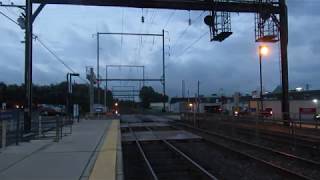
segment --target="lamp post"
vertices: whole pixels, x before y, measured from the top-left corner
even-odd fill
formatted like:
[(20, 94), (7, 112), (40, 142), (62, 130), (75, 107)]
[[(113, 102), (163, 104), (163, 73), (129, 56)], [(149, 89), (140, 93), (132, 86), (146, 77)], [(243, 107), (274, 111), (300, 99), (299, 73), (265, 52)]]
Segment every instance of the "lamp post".
[(67, 73), (67, 95), (66, 99), (67, 97), (66, 102), (66, 115), (69, 119), (70, 118), (69, 113), (70, 115), (70, 109), (71, 111), (70, 105), (72, 105), (72, 95), (71, 97), (72, 93), (72, 76), (77, 76), (78, 78), (79, 74), (77, 73)]
[(263, 89), (262, 85), (263, 87), (262, 72), (262, 57), (268, 55), (269, 51), (269, 48), (266, 46), (259, 46), (259, 57), (260, 73), (260, 112), (262, 112), (264, 108), (263, 107)]

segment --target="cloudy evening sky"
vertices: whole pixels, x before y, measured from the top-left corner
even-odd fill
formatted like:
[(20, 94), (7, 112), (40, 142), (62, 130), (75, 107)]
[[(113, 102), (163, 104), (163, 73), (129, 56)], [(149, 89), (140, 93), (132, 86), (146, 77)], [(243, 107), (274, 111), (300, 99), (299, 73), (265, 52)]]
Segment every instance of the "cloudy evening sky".
[[(254, 14), (232, 14), (232, 27), (233, 35), (222, 43), (209, 41), (208, 27), (203, 23), (203, 17), (208, 13), (199, 11), (183, 11), (144, 9), (102, 7), (47, 5), (34, 22), (34, 34), (67, 64), (85, 79), (85, 66), (96, 66), (96, 32), (126, 32), (149, 33), (162, 33), (162, 29), (166, 30), (165, 37), (167, 89), (170, 96), (181, 95), (181, 80), (186, 80), (186, 86), (193, 96), (198, 79), (201, 83), (201, 94), (209, 94), (216, 93), (222, 89), (227, 95), (237, 91), (248, 93), (258, 88), (259, 82), (259, 66), (257, 52), (257, 44), (254, 39)], [(290, 88), (310, 84), (312, 89), (320, 89), (319, 72), (320, 38), (319, 34), (320, 22), (320, 0), (288, 0), (289, 16), (289, 74)], [(106, 64), (121, 64), (142, 65), (146, 66), (146, 78), (160, 78), (162, 69), (162, 39), (149, 37), (102, 36), (100, 44), (101, 71), (104, 75)], [(7, 83), (22, 83), (24, 72), (24, 46), (21, 42), (24, 38), (24, 31), (4, 17), (0, 15), (0, 65), (1, 69), (0, 80)], [(33, 78), (35, 84), (46, 84), (62, 82), (69, 70), (64, 66), (35, 40), (33, 54), (34, 62), (33, 66), (34, 70)], [(270, 44), (271, 54), (263, 59), (263, 74), (264, 85), (267, 90), (272, 90), (280, 83), (279, 44)], [(110, 77), (137, 77), (141, 76), (141, 71), (136, 69), (110, 69)], [(1, 7), (0, 11), (14, 19), (18, 18), (20, 11), (16, 9), (8, 9)], [(160, 90), (160, 83), (156, 82), (148, 84)], [(109, 86), (124, 85), (133, 85), (128, 83), (115, 83)], [(11, 1), (18, 4), (23, 4), (24, 0)], [(141, 23), (141, 15), (145, 16), (145, 22)], [(191, 19), (191, 26), (188, 25), (189, 15)], [(2, 0), (3, 3), (11, 3), (7, 0)]]

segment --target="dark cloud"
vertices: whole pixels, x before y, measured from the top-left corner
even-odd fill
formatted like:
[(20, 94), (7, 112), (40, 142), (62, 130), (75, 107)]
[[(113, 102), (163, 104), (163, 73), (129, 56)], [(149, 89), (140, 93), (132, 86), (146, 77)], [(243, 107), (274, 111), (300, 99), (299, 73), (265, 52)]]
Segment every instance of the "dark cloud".
[[(203, 22), (203, 17), (206, 13), (199, 17), (202, 12), (191, 12), (192, 25), (188, 26), (189, 11), (175, 11), (166, 27), (166, 56), (167, 92), (173, 96), (181, 94), (181, 80), (185, 79), (191, 95), (195, 94), (197, 81), (201, 81), (201, 94), (208, 94), (217, 93), (222, 87), (225, 93), (231, 94), (236, 91), (249, 92), (258, 88), (258, 68), (257, 45), (254, 41), (254, 15), (232, 15), (232, 25), (234, 34), (223, 43), (209, 42), (209, 35), (205, 36), (191, 47), (190, 45), (204, 33), (209, 30)], [(58, 6), (46, 6), (35, 22), (34, 31), (54, 52), (70, 66), (84, 77), (85, 67), (90, 66), (96, 67), (96, 37), (91, 36), (97, 32), (130, 32), (161, 33), (173, 11), (161, 10), (144, 10), (145, 23), (141, 23), (142, 9), (90, 7)], [(298, 0), (288, 0), (289, 18), (289, 78), (291, 87), (301, 86), (307, 83), (311, 84), (313, 88), (320, 88), (320, 84), (317, 80), (320, 65), (318, 61), (320, 41), (318, 30), (320, 26), (320, 20), (319, 11), (320, 3), (316, 1), (305, 2)], [(160, 78), (162, 74), (162, 49), (161, 39), (113, 36), (102, 36), (100, 43), (101, 73), (104, 77), (105, 64), (133, 64), (146, 66), (146, 78)], [(19, 83), (23, 81), (24, 47), (20, 42), (23, 38), (23, 32), (5, 19), (0, 18), (0, 31), (1, 35), (0, 50), (0, 65), (7, 76), (1, 76), (0, 81)], [(65, 79), (65, 74), (69, 71), (35, 41), (34, 50), (34, 75), (35, 83), (54, 83)], [(271, 54), (263, 59), (263, 67), (264, 85), (269, 90), (274, 89), (280, 82), (279, 46), (270, 44)], [(118, 69), (111, 72), (110, 76), (125, 77), (139, 77), (142, 73), (135, 70)], [(159, 82), (149, 83), (158, 90), (162, 90)], [(121, 85), (137, 85), (137, 83), (122, 83)], [(112, 83), (109, 87), (120, 84)]]

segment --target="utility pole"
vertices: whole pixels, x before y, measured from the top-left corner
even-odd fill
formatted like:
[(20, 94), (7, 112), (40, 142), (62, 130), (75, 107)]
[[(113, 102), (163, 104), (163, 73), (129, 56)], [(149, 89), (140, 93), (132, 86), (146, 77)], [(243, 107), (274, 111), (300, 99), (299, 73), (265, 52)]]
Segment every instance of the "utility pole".
[(32, 111), (32, 0), (26, 0), (25, 15), (25, 67), (25, 94), (26, 100), (25, 98), (24, 118), (24, 132), (27, 133), (31, 131)]
[(182, 80), (182, 98), (185, 98), (185, 82), (186, 81)]
[(144, 65), (142, 71), (143, 69), (143, 86), (142, 87), (146, 86), (145, 85), (145, 67)]
[(261, 47), (259, 47), (259, 61), (260, 77), (260, 112), (261, 114), (264, 110), (263, 103), (263, 84), (262, 80), (263, 82), (262, 75), (262, 58)]
[[(99, 66), (100, 61), (99, 63), (100, 59), (100, 55), (99, 52), (100, 54), (99, 35), (100, 35), (98, 31), (96, 35), (97, 35), (97, 79), (99, 79), (100, 79), (99, 69), (100, 65)], [(98, 80), (97, 83), (98, 90), (97, 95), (97, 99), (98, 103), (96, 104), (100, 104), (100, 81)]]
[(166, 90), (165, 87), (166, 89), (165, 80), (165, 47), (164, 42), (165, 44), (164, 40), (165, 42), (164, 30), (162, 30), (162, 50), (163, 66), (163, 78), (162, 76), (163, 82), (163, 110), (165, 113), (166, 109), (166, 102), (165, 98), (166, 94)]
[(200, 82), (198, 79), (197, 88), (197, 113), (200, 113), (200, 93), (199, 95), (200, 91)]
[(288, 14), (287, 9), (286, 0), (281, 0), (279, 1), (280, 9), (280, 37), (281, 55), (281, 59), (282, 89), (282, 106), (283, 120), (290, 120), (290, 116), (289, 111), (290, 113), (289, 98), (289, 90), (288, 69), (288, 57), (287, 53), (288, 41)]
[[(104, 106), (106, 109), (107, 111), (107, 95), (108, 85), (107, 81), (105, 81), (105, 85), (104, 96)], [(108, 79), (107, 66), (106, 67), (106, 79)]]
[(90, 83), (89, 88), (89, 100), (90, 112), (91, 116), (94, 112), (93, 106), (94, 104), (94, 83), (96, 79), (95, 78), (93, 67), (87, 67), (86, 69), (87, 75), (87, 79), (88, 79)]

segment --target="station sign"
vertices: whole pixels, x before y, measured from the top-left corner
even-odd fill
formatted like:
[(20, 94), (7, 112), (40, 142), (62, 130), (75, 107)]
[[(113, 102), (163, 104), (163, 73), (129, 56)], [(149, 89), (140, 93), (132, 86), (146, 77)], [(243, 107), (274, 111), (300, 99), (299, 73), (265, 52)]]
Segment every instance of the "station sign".
[(302, 114), (315, 114), (316, 112), (316, 108), (299, 108), (299, 112)]

